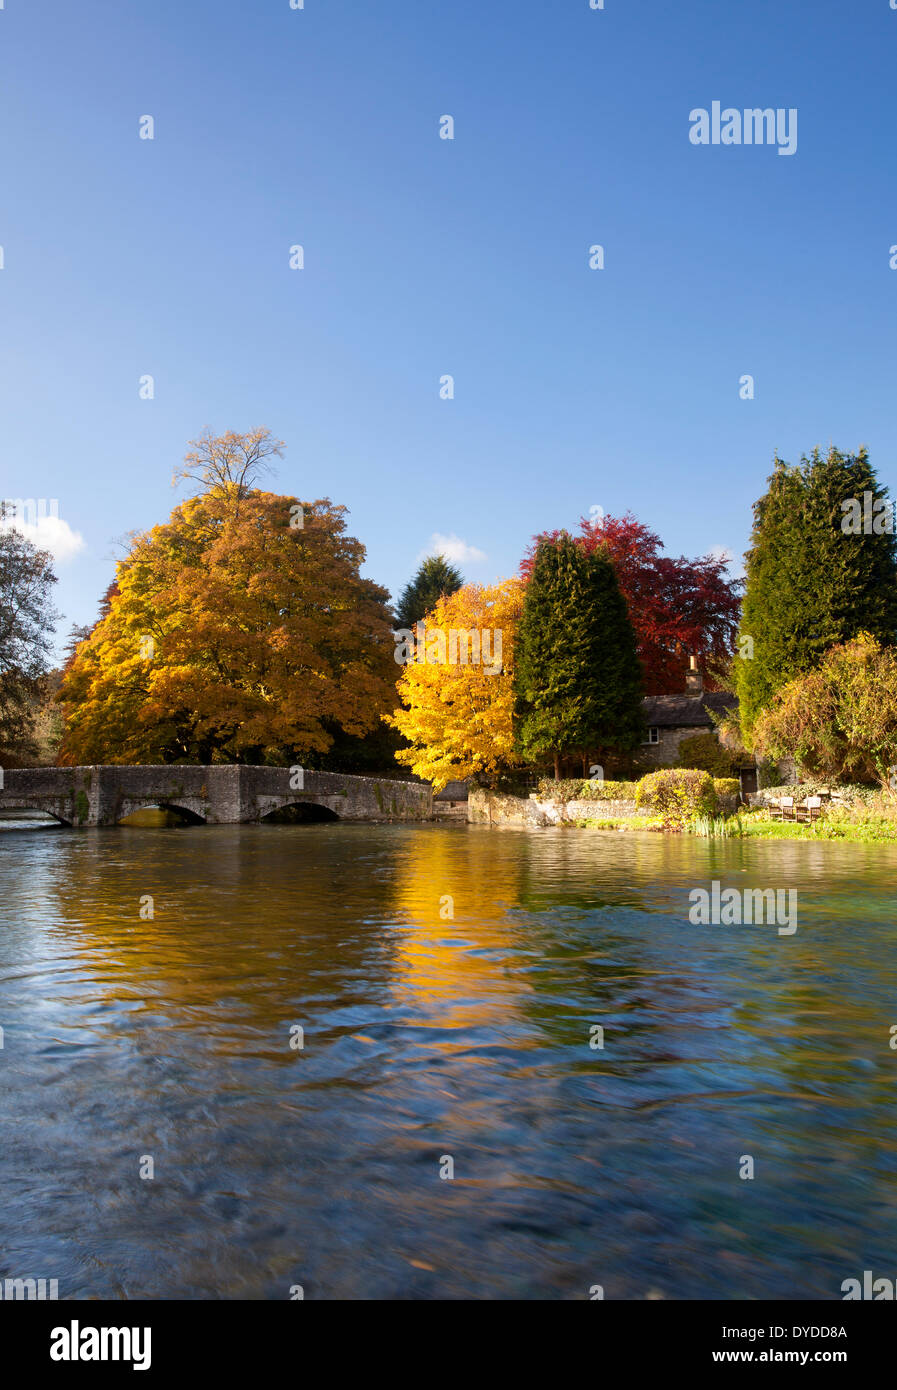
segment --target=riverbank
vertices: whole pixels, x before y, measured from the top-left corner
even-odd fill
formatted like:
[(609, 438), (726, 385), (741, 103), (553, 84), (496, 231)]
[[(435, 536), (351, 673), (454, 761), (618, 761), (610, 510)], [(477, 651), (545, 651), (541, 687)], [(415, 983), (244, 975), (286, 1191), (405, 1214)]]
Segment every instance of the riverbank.
[(707, 838), (830, 841), (861, 843), (897, 843), (897, 811), (874, 804), (838, 804), (827, 807), (813, 823), (771, 820), (764, 804), (742, 808), (734, 795), (719, 796), (717, 814), (713, 817), (696, 817), (671, 825), (660, 815), (640, 810), (634, 798), (551, 799), (535, 794), (524, 797), (471, 788), (468, 804), (468, 820), (474, 824), (514, 827), (588, 829), (621, 832), (647, 831), (672, 835), (692, 834)]
[[(485, 788), (471, 787), (468, 796), (468, 821), (474, 824), (529, 826), (535, 828), (548, 828), (554, 826), (572, 826), (599, 821), (614, 829), (620, 823), (624, 828), (641, 829), (664, 829), (662, 817), (640, 808), (634, 796), (553, 797), (534, 793), (526, 797), (492, 791)], [(731, 815), (737, 808), (737, 796), (730, 791), (717, 797), (720, 814)]]
[(706, 838), (772, 840), (824, 842), (896, 844), (897, 840), (897, 822), (833, 823), (818, 821), (812, 825), (766, 820), (763, 813), (753, 812), (717, 822), (714, 831), (705, 832), (698, 823), (679, 828), (666, 826), (657, 818), (638, 816), (610, 818), (590, 817), (560, 824), (573, 828), (623, 832), (648, 831), (672, 835), (691, 834)]

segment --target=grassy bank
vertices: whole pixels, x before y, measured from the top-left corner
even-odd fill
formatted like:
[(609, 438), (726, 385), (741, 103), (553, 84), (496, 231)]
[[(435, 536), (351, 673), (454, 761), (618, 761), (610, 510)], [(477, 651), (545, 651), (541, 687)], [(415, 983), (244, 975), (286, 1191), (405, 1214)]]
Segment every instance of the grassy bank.
[(648, 816), (608, 817), (607, 818), (593, 817), (562, 822), (572, 828), (585, 828), (615, 831), (637, 830), (662, 831), (666, 829), (661, 819)]
[(732, 817), (739, 822), (738, 829), (730, 833), (746, 838), (801, 840), (849, 841), (865, 843), (878, 842), (897, 842), (897, 818), (860, 810), (843, 813), (836, 813), (816, 821), (811, 825), (767, 820), (763, 811)]
[[(881, 786), (808, 782), (763, 789), (762, 805), (752, 809), (738, 806), (738, 779), (719, 779), (700, 769), (663, 769), (644, 775), (638, 782), (542, 780), (538, 787), (538, 795), (551, 802), (562, 826), (615, 832), (642, 831), (692, 834), (704, 838), (730, 838), (897, 843), (897, 799)], [(820, 809), (813, 822), (770, 818), (768, 807), (788, 796), (798, 808), (810, 797), (821, 798)]]
[(705, 823), (693, 822), (682, 827), (666, 826), (660, 818), (645, 816), (577, 819), (566, 823), (572, 828), (584, 828), (608, 831), (645, 831), (675, 833), (689, 833), (709, 838), (753, 838), (769, 840), (783, 840), (836, 841), (866, 843), (897, 843), (897, 818), (862, 813), (817, 820), (812, 825), (769, 820), (764, 811), (739, 814), (712, 822), (709, 829)]

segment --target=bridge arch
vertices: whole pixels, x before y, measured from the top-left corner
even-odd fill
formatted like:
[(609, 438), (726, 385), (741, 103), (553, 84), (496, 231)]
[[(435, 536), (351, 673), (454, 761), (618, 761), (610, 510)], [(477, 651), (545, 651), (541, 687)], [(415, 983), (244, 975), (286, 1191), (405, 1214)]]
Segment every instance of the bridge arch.
[(148, 799), (137, 804), (133, 804), (122, 810), (116, 821), (118, 825), (126, 825), (133, 822), (132, 818), (145, 811), (156, 811), (167, 812), (178, 818), (183, 825), (203, 825), (207, 823), (205, 817), (195, 810), (171, 800), (160, 798)]
[(304, 801), (288, 802), (281, 806), (276, 807), (259, 817), (259, 824), (302, 824), (336, 822), (340, 820), (338, 813), (323, 803)]
[(65, 817), (49, 807), (38, 806), (25, 802), (19, 805), (4, 803), (0, 804), (0, 809), (4, 813), (0, 817), (0, 825), (5, 821), (31, 821), (35, 827), (57, 827), (72, 828), (73, 820)]

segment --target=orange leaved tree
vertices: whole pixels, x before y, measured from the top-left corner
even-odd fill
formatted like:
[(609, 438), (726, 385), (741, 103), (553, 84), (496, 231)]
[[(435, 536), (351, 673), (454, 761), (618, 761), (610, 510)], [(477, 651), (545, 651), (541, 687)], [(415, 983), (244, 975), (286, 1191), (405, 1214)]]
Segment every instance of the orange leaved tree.
[(59, 760), (67, 764), (161, 762), (291, 762), (328, 749), (339, 732), (361, 736), (374, 729), (394, 701), (395, 664), (387, 591), (359, 575), (365, 548), (345, 532), (344, 509), (325, 499), (300, 506), (296, 499), (252, 489), (242, 473), (230, 477), (206, 475), (207, 491), (175, 508), (168, 522), (136, 537), (119, 568), (106, 613), (76, 649), (59, 692), (67, 723)]

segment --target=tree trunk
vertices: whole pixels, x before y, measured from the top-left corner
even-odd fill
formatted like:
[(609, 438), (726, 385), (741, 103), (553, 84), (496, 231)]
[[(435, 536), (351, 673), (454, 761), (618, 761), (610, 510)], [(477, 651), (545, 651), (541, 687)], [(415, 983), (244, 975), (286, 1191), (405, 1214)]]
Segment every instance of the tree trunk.
[(556, 781), (560, 781), (560, 761), (559, 754), (555, 752), (554, 759), (554, 776)]

